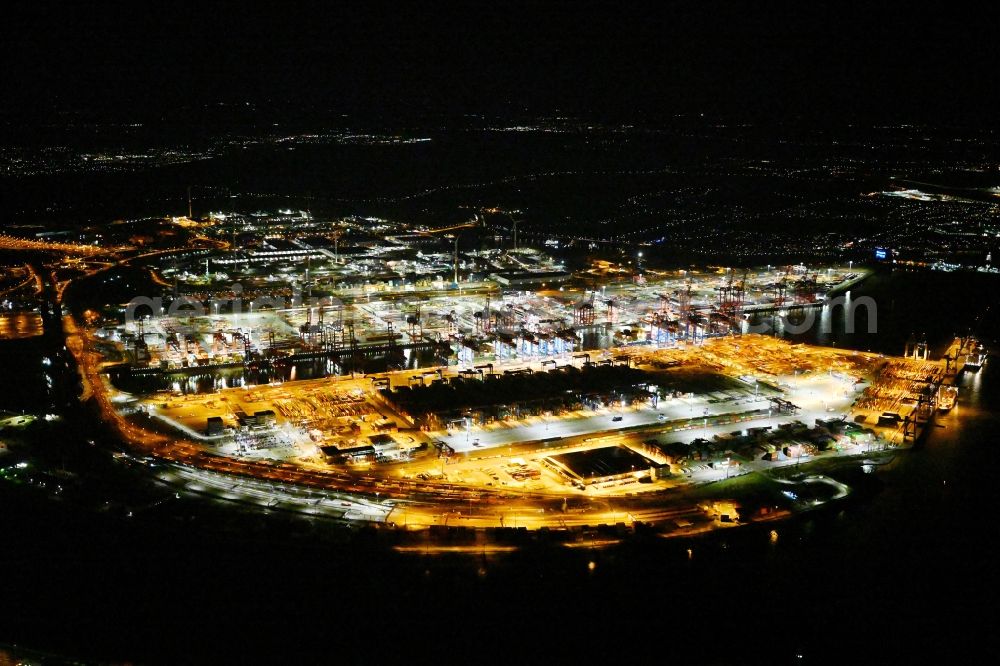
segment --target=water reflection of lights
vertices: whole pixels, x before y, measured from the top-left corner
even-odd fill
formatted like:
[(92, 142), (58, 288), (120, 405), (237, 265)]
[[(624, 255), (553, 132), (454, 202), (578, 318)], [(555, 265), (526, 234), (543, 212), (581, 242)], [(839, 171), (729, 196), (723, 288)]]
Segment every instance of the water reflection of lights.
[(820, 344), (825, 344), (828, 342), (832, 328), (832, 307), (829, 303), (822, 306), (821, 310), (818, 335), (817, 336), (817, 342)]

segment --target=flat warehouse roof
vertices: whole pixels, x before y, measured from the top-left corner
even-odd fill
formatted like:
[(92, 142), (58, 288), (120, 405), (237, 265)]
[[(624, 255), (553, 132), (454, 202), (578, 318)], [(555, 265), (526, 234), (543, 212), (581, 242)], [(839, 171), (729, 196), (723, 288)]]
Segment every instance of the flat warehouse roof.
[(637, 470), (645, 470), (654, 463), (628, 448), (621, 446), (610, 446), (590, 450), (570, 452), (549, 457), (583, 479), (606, 477), (624, 474)]

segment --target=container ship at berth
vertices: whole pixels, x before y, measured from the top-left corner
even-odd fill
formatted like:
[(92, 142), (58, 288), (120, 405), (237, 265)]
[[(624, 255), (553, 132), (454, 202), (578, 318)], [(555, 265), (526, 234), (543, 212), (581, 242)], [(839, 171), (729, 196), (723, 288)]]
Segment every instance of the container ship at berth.
[[(957, 401), (959, 390), (956, 384), (958, 375), (964, 372), (978, 372), (986, 362), (986, 354), (985, 349), (973, 335), (965, 337), (955, 337), (942, 358), (945, 365), (945, 374), (937, 390), (936, 404), (938, 411), (947, 412), (954, 408)], [(919, 353), (918, 347), (913, 347), (915, 355)], [(912, 348), (908, 345), (907, 353)]]
[(985, 365), (987, 355), (984, 347), (973, 338), (966, 338), (969, 342), (969, 347), (964, 360), (963, 370), (971, 372), (977, 372)]
[(973, 335), (965, 337), (956, 337), (951, 344), (944, 355), (944, 359), (947, 365), (947, 375), (956, 375), (964, 371), (978, 372), (986, 362), (986, 350)]
[(942, 412), (948, 412), (955, 406), (958, 394), (958, 388), (953, 385), (945, 383), (938, 388), (937, 405), (938, 410)]

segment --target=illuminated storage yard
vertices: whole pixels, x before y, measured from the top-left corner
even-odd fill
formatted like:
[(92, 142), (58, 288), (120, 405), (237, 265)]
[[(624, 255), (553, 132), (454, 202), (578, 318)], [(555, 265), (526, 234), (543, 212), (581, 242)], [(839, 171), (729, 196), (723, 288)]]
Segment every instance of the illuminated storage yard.
[[(336, 513), (344, 520), (385, 522), (412, 529), (437, 525), (551, 527), (625, 522), (653, 524), (668, 534), (718, 526), (719, 517), (675, 491), (821, 457), (861, 454), (908, 443), (926, 422), (928, 409), (912, 393), (922, 390), (906, 372), (920, 374), (928, 387), (940, 384), (954, 369), (931, 361), (886, 359), (872, 354), (794, 344), (752, 331), (764, 319), (852, 306), (834, 298), (866, 275), (863, 270), (795, 267), (642, 274), (642, 280), (620, 280), (613, 265), (603, 264), (551, 284), (554, 262), (539, 252), (416, 257), (431, 273), (410, 284), (376, 258), (388, 250), (376, 243), (343, 258), (339, 243), (334, 257), (296, 256), (282, 287), (268, 289), (267, 273), (216, 274), (203, 250), (190, 257), (191, 267), (208, 264), (206, 273), (182, 272), (170, 256), (151, 268), (176, 295), (181, 284), (190, 309), (174, 308), (168, 292), (164, 313), (138, 307), (124, 323), (109, 310), (82, 329), (68, 325), (68, 344), (104, 413), (139, 455), (181, 464), (177, 474), (219, 473), (358, 498), (370, 508)], [(497, 262), (530, 262), (539, 278), (529, 290), (505, 287), (511, 273)], [(341, 278), (367, 264), (382, 266), (380, 277), (352, 283)], [(212, 494), (211, 484), (184, 480), (185, 487)], [(439, 242), (433, 233), (417, 233), (416, 242)], [(295, 503), (277, 490), (269, 501)]]
[[(555, 259), (535, 249), (461, 250), (461, 234), (486, 230), (485, 216), (445, 229), (418, 228), (373, 218), (320, 221), (303, 212), (286, 211), (277, 216), (210, 215), (205, 221), (178, 217), (157, 224), (162, 234), (186, 234), (192, 247), (153, 250), (123, 244), (137, 235), (121, 234), (102, 260), (86, 264), (68, 258), (58, 295), (72, 279), (97, 280), (110, 287), (126, 273), (148, 280), (151, 295), (126, 303), (92, 302), (79, 321), (66, 316), (67, 346), (77, 359), (85, 390), (140, 460), (177, 464), (175, 481), (197, 492), (215, 494), (214, 484), (190, 479), (198, 474), (227, 475), (356, 498), (369, 508), (335, 513), (343, 521), (380, 522), (413, 529), (445, 525), (503, 529), (517, 516), (521, 528), (648, 523), (668, 534), (719, 526), (719, 516), (686, 496), (704, 484), (839, 455), (863, 455), (910, 444), (954, 395), (953, 377), (975, 357), (974, 341), (959, 340), (942, 361), (927, 360), (926, 348), (914, 342), (900, 358), (792, 343), (769, 334), (807, 322), (826, 327), (836, 309), (851, 317), (866, 304), (851, 300), (851, 287), (865, 278), (868, 270), (849, 267), (768, 266), (752, 270), (645, 271), (600, 260), (571, 274)], [(293, 490), (258, 491), (260, 501), (296, 504)], [(10, 290), (35, 289), (30, 269), (12, 276)], [(774, 517), (773, 507), (744, 507), (746, 521)]]

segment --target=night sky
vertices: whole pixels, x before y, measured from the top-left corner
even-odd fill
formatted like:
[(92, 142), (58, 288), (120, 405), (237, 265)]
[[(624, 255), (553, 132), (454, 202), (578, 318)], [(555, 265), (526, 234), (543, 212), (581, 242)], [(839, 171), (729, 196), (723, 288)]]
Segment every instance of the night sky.
[(920, 11), (913, 3), (721, 2), (696, 1), (619, 7), (620, 3), (408, 3), (404, 5), (320, 3), (292, 9), (275, 2), (263, 13), (240, 2), (183, 8), (170, 3), (129, 3), (113, 9), (86, 2), (70, 9), (38, 6), (7, 11), (3, 49), (5, 112), (34, 115), (58, 109), (91, 110), (106, 114), (150, 113), (213, 102), (292, 103), (315, 107), (402, 114), (416, 110), (462, 114), (507, 111), (593, 113), (632, 119), (698, 113), (744, 118), (751, 121), (804, 119), (958, 123), (996, 121), (989, 103), (1000, 53), (995, 37), (996, 13), (964, 12), (948, 2), (948, 13)]

